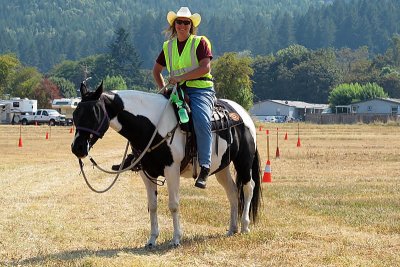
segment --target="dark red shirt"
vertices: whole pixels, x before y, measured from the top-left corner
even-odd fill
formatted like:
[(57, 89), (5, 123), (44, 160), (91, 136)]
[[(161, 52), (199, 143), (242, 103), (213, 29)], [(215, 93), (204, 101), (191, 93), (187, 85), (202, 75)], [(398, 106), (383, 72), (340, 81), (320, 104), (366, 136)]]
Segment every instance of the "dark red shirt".
[[(213, 58), (211, 50), (208, 46), (207, 42), (202, 38), (196, 50), (196, 54), (198, 61), (200, 61), (205, 58), (210, 58), (210, 60)], [(166, 66), (166, 61), (165, 56), (163, 50), (161, 50), (161, 52), (156, 60), (157, 63), (164, 67)], [(177, 41), (178, 51), (178, 52), (180, 56), (185, 46), (187, 40), (186, 40), (182, 42)]]

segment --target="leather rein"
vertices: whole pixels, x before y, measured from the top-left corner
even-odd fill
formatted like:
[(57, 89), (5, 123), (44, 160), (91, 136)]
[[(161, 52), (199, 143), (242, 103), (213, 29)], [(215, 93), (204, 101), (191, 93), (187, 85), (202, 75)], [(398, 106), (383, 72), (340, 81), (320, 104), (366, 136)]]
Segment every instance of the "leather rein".
[[(127, 143), (124, 154), (122, 162), (120, 165), (120, 169), (116, 171), (111, 170), (107, 170), (99, 166), (93, 158), (88, 154), (89, 159), (92, 163), (94, 167), (108, 174), (115, 174), (115, 177), (109, 186), (104, 189), (100, 190), (93, 187), (88, 180), (83, 168), (84, 165), (82, 159), (78, 159), (79, 163), (81, 172), (87, 185), (93, 192), (100, 193), (104, 193), (111, 189), (116, 182), (120, 174), (130, 170), (138, 164), (145, 154), (154, 150), (163, 143), (167, 141), (170, 137), (172, 142), (174, 134), (179, 125), (179, 121), (177, 124), (171, 131), (169, 131), (163, 139), (152, 147), (150, 147), (158, 131), (159, 126), (161, 121), (170, 102), (170, 100), (168, 100), (152, 135), (146, 147), (136, 159), (127, 168), (122, 168), (125, 162), (127, 153), (129, 146), (129, 140)], [(101, 137), (105, 134), (98, 131), (101, 129), (104, 123), (109, 123), (110, 120), (108, 114), (105, 109), (105, 105), (101, 105), (105, 113), (106, 114), (97, 130), (89, 129), (85, 127), (76, 127), (77, 130), (85, 131), (97, 136)], [(165, 181), (160, 181), (156, 178), (150, 177), (143, 169), (144, 175), (154, 183), (160, 185), (164, 185)], [(168, 84), (159, 91), (162, 91), (170, 85)], [(173, 92), (177, 89), (174, 87)]]

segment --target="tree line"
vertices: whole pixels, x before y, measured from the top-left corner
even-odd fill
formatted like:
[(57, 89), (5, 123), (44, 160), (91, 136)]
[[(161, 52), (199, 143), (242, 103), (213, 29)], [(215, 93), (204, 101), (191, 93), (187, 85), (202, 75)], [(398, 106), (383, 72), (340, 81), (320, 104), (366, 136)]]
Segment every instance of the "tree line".
[[(394, 98), (400, 98), (400, 71), (399, 67), (400, 41), (400, 36), (396, 34), (392, 38), (390, 44), (384, 53), (375, 55), (370, 52), (368, 47), (364, 46), (356, 49), (344, 48), (339, 49), (327, 48), (312, 50), (300, 45), (292, 45), (273, 54), (266, 56), (256, 56), (253, 63), (254, 74), (253, 79), (253, 90), (256, 102), (266, 99), (296, 100), (314, 103), (323, 103), (338, 104), (329, 100), (331, 92), (338, 86), (342, 84), (357, 84), (364, 85), (370, 83), (378, 85), (387, 94), (380, 94), (375, 96), (388, 96)], [(350, 103), (345, 101), (340, 104), (345, 105)], [(356, 96), (353, 101), (357, 100)]]
[[(400, 1), (394, 0), (371, 1), (365, 0), (339, 0), (323, 1), (301, 0), (296, 1), (286, 0), (277, 0), (219, 1), (206, 0), (190, 2), (190, 7), (193, 12), (199, 12), (203, 18), (198, 33), (208, 36), (213, 44), (215, 58), (227, 52), (251, 51), (252, 55), (267, 55), (294, 44), (299, 44), (309, 49), (315, 49), (332, 47), (356, 49), (362, 46), (367, 46), (372, 54), (384, 53), (393, 35), (400, 32)], [(182, 1), (131, 1), (125, 0), (107, 1), (103, 0), (95, 1), (84, 0), (78, 1), (13, 0), (15, 1), (0, 0), (1, 7), (0, 14), (0, 53), (15, 53), (24, 64), (37, 67), (40, 71), (45, 72), (64, 60), (76, 60), (92, 55), (104, 53), (107, 49), (105, 45), (113, 39), (115, 29), (122, 28), (127, 30), (145, 68), (151, 68), (164, 40), (163, 29), (167, 26), (166, 13), (170, 10), (176, 11)]]
[[(215, 79), (215, 86), (218, 97), (233, 99), (248, 109), (256, 102), (266, 99), (291, 100), (296, 100), (314, 103), (329, 103), (333, 106), (338, 105), (346, 105), (352, 102), (377, 97), (385, 97), (400, 98), (400, 35), (394, 35), (389, 46), (384, 53), (372, 56), (366, 46), (353, 50), (349, 48), (343, 48), (339, 49), (327, 48), (312, 50), (298, 44), (292, 45), (267, 56), (254, 56), (249, 52), (232, 52), (226, 53), (212, 61), (212, 73)], [(120, 90), (129, 89), (146, 90), (156, 92), (156, 88), (150, 71), (141, 68), (141, 62), (134, 47), (129, 41), (129, 34), (122, 28), (115, 31), (114, 40), (108, 44), (108, 50), (104, 53), (86, 57), (76, 61), (67, 60), (57, 65), (46, 74), (41, 74), (36, 68), (22, 65), (15, 55), (11, 54), (0, 55), (0, 95), (8, 95), (38, 99), (40, 107), (45, 107), (50, 105), (52, 99), (59, 97), (73, 97), (77, 95), (76, 90), (84, 79), (90, 79), (90, 85), (96, 86), (103, 80), (106, 90)]]

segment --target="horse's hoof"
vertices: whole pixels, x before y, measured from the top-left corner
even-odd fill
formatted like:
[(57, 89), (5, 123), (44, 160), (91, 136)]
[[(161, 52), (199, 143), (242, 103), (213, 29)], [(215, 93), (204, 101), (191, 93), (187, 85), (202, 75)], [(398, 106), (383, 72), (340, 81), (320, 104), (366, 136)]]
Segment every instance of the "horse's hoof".
[(149, 243), (145, 245), (145, 249), (153, 249), (157, 246), (156, 245), (152, 243)]
[(233, 236), (237, 234), (239, 232), (237, 231), (231, 231), (229, 230), (226, 234), (227, 237)]
[(170, 246), (173, 248), (177, 248), (181, 246), (182, 245), (178, 242), (170, 242)]
[(246, 234), (250, 233), (250, 229), (248, 228), (244, 229), (242, 229), (241, 232), (242, 234)]

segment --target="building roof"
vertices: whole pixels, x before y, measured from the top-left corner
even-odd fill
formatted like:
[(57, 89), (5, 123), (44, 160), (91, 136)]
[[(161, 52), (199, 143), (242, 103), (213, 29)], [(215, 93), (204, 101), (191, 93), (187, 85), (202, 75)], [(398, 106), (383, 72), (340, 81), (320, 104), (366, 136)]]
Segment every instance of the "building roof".
[(328, 107), (328, 105), (326, 104), (319, 104), (309, 103), (301, 101), (297, 101), (281, 100), (264, 100), (266, 101), (261, 101), (254, 104), (261, 104), (265, 102), (271, 102), (287, 106), (291, 107), (300, 108), (307, 108), (324, 109)]
[(349, 106), (360, 103), (363, 103), (368, 102), (374, 100), (380, 100), (386, 102), (398, 104), (400, 104), (400, 99), (390, 98), (373, 98), (375, 99), (371, 99), (362, 101), (355, 102), (350, 104)]

